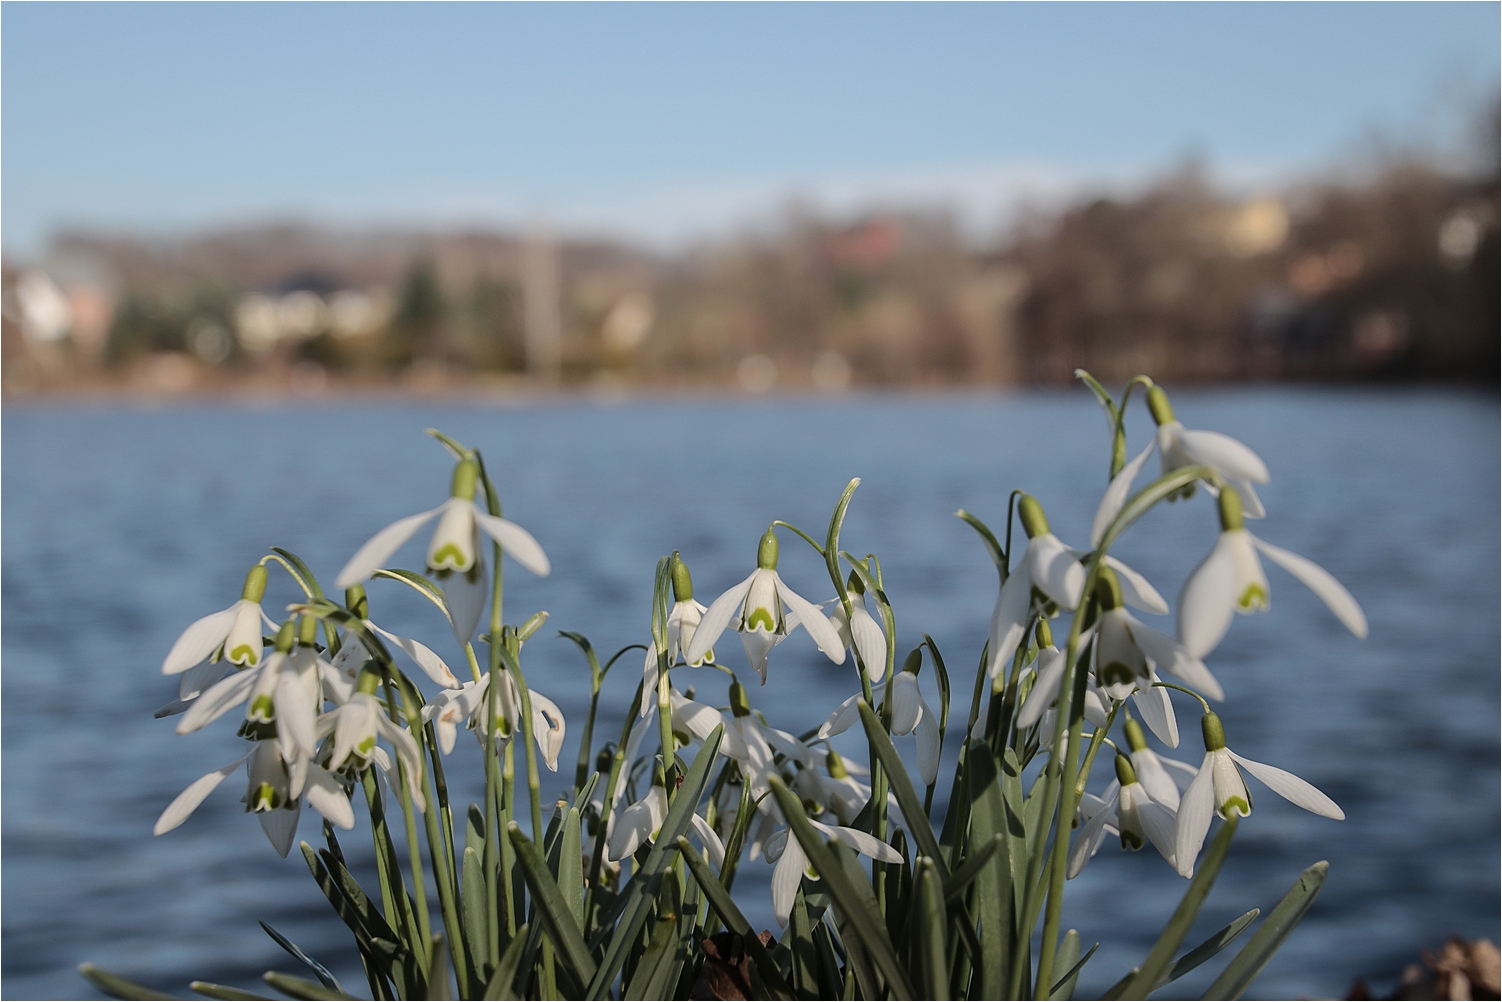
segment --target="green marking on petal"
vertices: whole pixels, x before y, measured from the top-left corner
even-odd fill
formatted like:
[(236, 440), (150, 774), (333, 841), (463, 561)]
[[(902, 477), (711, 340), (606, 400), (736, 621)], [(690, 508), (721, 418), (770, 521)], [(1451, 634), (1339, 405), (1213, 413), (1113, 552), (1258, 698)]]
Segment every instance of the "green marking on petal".
[(456, 570), (464, 570), (466, 565), (465, 555), (455, 543), (447, 543), (434, 554), (430, 561), (430, 566), (436, 569), (446, 568)]
[(775, 618), (770, 611), (764, 608), (757, 608), (747, 615), (744, 622), (744, 629), (753, 630), (760, 626), (764, 627), (769, 632), (775, 632), (776, 628)]
[(275, 716), (274, 704), (270, 696), (264, 694), (256, 697), (252, 702), (247, 716), (252, 719), (264, 722), (270, 722)]
[(1141, 849), (1143, 845), (1142, 839), (1133, 832), (1123, 829), (1120, 834), (1123, 848), (1137, 851)]
[(1238, 607), (1244, 612), (1265, 610), (1269, 605), (1267, 589), (1256, 582), (1248, 585), (1237, 601)]
[(363, 757), (369, 757), (373, 752), (376, 745), (376, 736), (370, 735), (361, 741), (355, 748), (356, 752)]
[(1113, 661), (1098, 670), (1098, 682), (1105, 687), (1130, 684), (1136, 680), (1136, 673), (1127, 665), (1118, 661)]
[(250, 809), (255, 812), (262, 812), (277, 809), (281, 804), (281, 798), (271, 784), (263, 782), (256, 787), (250, 799)]
[(240, 644), (228, 653), (227, 658), (231, 662), (253, 667), (258, 663), (260, 653), (248, 644)]
[(1239, 796), (1233, 796), (1226, 799), (1218, 808), (1218, 812), (1222, 818), (1229, 819), (1233, 810), (1242, 817), (1250, 816), (1251, 807), (1247, 800)]

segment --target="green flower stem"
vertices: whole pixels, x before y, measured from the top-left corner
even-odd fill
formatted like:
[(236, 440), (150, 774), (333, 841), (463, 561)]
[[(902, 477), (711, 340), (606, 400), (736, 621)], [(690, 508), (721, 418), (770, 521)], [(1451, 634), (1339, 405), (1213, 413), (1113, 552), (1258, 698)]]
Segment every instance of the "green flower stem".
[[(603, 869), (607, 830), (616, 788), (620, 782), (625, 765), (625, 749), (638, 718), (635, 712), (627, 711), (620, 739), (612, 756), (610, 771), (606, 781), (602, 806), (588, 878), (589, 884), (589, 904), (586, 910), (586, 937), (593, 935), (593, 924), (600, 906), (600, 897), (604, 890), (604, 874)], [(639, 683), (630, 707), (639, 707), (643, 684)]]
[[(485, 808), (486, 828), (482, 854), (487, 901), (486, 915), (489, 925), (486, 946), (486, 961), (492, 968), (499, 963), (501, 956), (498, 872), (500, 865), (501, 798), (502, 786), (496, 741), (498, 690), (493, 683), (487, 687), (487, 710), (484, 736), (485, 780)], [(473, 660), (472, 644), (467, 646)]]
[[(413, 805), (408, 784), (411, 780), (407, 777), (405, 765), (399, 756), (393, 756), (397, 769), (397, 781), (394, 785), (398, 790), (398, 800), (402, 808), (407, 845), (412, 875), (414, 901), (417, 907), (416, 916), (422, 945), (431, 943), (432, 934), (428, 900), (426, 896), (420, 844)], [(384, 683), (388, 713), (394, 724), (400, 722), (395, 692), (388, 676)]]
[(446, 932), (454, 954), (453, 958), (461, 996), (469, 993), (468, 985), (474, 966), (460, 918), (460, 880), (453, 849), (453, 835), (451, 807), (434, 727), (430, 722), (423, 727), (424, 743), (432, 763), (431, 777), (424, 777), (430, 808), (426, 816), (429, 844), (434, 856), (435, 871), (441, 861), (444, 869), (442, 876), (436, 876)]
[(527, 769), (527, 778), (534, 838), (540, 843), (545, 834), (543, 826), (540, 796), (540, 784), (529, 690), (519, 664), (517, 652), (511, 649), (514, 634), (509, 634), (504, 640), (506, 660), (506, 670), (512, 674), (519, 695), (520, 739), (523, 743)]
[(1114, 723), (1117, 714), (1123, 704), (1119, 703), (1111, 709), (1105, 725), (1096, 729), (1092, 735), (1090, 745), (1076, 781), (1075, 796), (1077, 802), (1084, 792), (1097, 754), (1100, 748), (1106, 741), (1106, 737)]
[(671, 781), (675, 766), (676, 742), (672, 729), (669, 669), (665, 652), (659, 649), (657, 653), (658, 667), (658, 674), (656, 686), (656, 699), (657, 719), (662, 752), (663, 777), (670, 804), (676, 794), (676, 783)]

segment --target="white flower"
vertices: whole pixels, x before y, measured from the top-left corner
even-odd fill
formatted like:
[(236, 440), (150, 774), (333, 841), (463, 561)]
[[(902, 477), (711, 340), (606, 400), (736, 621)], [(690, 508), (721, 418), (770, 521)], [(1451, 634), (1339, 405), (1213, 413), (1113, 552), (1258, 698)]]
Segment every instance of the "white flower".
[[(264, 594), (267, 575), (264, 565), (256, 564), (248, 572), (241, 599), (228, 608), (200, 619), (188, 626), (176, 641), (163, 662), (162, 673), (169, 676), (186, 672), (222, 648), (224, 660), (246, 667), (254, 667), (260, 663), (264, 645), (262, 629), (263, 623), (275, 631), (276, 625), (263, 613), (260, 601)], [(180, 699), (192, 698), (180, 694)]]
[(405, 730), (390, 720), (376, 697), (368, 693), (356, 692), (340, 707), (317, 718), (316, 734), (320, 739), (332, 734), (334, 741), (328, 768), (333, 772), (360, 771), (368, 767), (377, 754), (377, 738), (384, 738), (392, 744), (402, 765), (412, 799), (419, 811), (426, 811), (426, 804), (422, 789), (423, 762), (415, 739)]
[[(693, 599), (692, 581), (688, 568), (675, 551), (672, 559), (671, 570), (675, 601), (668, 614), (666, 621), (667, 662), (670, 668), (677, 662), (679, 654), (688, 648), (707, 608)], [(655, 705), (659, 663), (659, 653), (655, 641), (647, 645), (644, 667), (644, 680), (639, 715), (646, 716)], [(699, 667), (715, 659), (711, 648), (697, 659), (689, 662), (691, 667)]]
[(257, 813), (264, 830), (278, 853), (285, 858), (290, 850), (295, 833), (302, 796), (329, 821), (345, 829), (352, 829), (354, 821), (351, 805), (340, 781), (316, 763), (303, 761), (301, 769), (289, 769), (273, 741), (257, 741), (251, 752), (232, 763), (199, 778), (174, 799), (155, 824), (153, 834), (161, 835), (181, 825), (213, 790), (247, 759), (251, 759), (246, 797), (247, 810)]
[[(1051, 644), (1041, 649), (1034, 664), (1035, 681), (1017, 719), (1017, 727), (1024, 729), (1045, 718), (1045, 712), (1056, 703), (1065, 664), (1064, 654)], [(1096, 727), (1106, 726), (1109, 710), (1092, 674), (1087, 683), (1085, 718)], [(977, 720), (977, 726), (983, 728), (985, 722), (983, 717)], [(1084, 643), (1089, 637), (1083, 634), (1079, 642)], [(1051, 733), (1050, 727), (1044, 727), (1044, 733)]]
[(486, 588), (478, 535), (481, 530), (522, 566), (541, 577), (551, 573), (548, 558), (533, 536), (517, 524), (484, 512), (474, 502), (477, 468), (471, 459), (456, 464), (451, 499), (434, 509), (396, 521), (365, 542), (339, 573), (335, 586), (345, 589), (368, 578), (426, 523), (441, 515), (428, 548), (427, 568), (440, 576), (452, 614), (454, 631), (461, 646), (470, 641), (482, 613)]
[[(491, 676), (487, 673), (481, 680), (468, 682), (456, 689), (446, 689), (437, 694), (422, 710), (423, 720), (433, 723), (440, 747), (445, 755), (452, 752), (460, 723), (474, 730), (483, 747), (489, 708), (488, 688)], [(534, 738), (545, 765), (552, 771), (557, 772), (557, 762), (566, 734), (566, 720), (556, 703), (536, 690), (528, 688)], [(497, 731), (496, 739), (500, 748), (520, 729), (520, 696), (512, 675), (503, 671), (500, 676), (504, 682), (496, 693), (497, 709), (506, 726)]]
[[(800, 883), (807, 870), (807, 857), (802, 845), (790, 832), (790, 828), (783, 828), (766, 839), (764, 852), (768, 861), (776, 863), (771, 882), (771, 889), (774, 914), (780, 926), (787, 926)], [(862, 854), (882, 862), (901, 863), (903, 858), (893, 847), (869, 834), (851, 828), (827, 825), (809, 818), (809, 823), (817, 830)]]
[[(669, 805), (665, 790), (662, 786), (654, 784), (645, 797), (625, 809), (610, 827), (610, 833), (607, 840), (607, 857), (613, 863), (630, 856), (643, 843), (655, 841), (668, 812)], [(698, 836), (712, 866), (719, 870), (723, 866), (725, 855), (724, 845), (712, 826), (698, 813), (690, 816), (691, 827)]]
[(689, 663), (703, 659), (725, 628), (730, 625), (740, 633), (749, 659), (765, 685), (767, 653), (801, 623), (820, 648), (836, 665), (844, 662), (845, 648), (837, 630), (815, 605), (793, 592), (777, 574), (778, 546), (775, 534), (769, 529), (762, 538), (758, 552), (758, 568), (746, 579), (719, 596), (705, 612), (684, 655)]
[(1177, 811), (1182, 791), (1188, 787), (1199, 771), (1193, 766), (1173, 759), (1164, 759), (1147, 747), (1145, 736), (1136, 720), (1128, 716), (1125, 726), (1132, 764), (1139, 781), (1155, 801), (1172, 810)]
[(848, 623), (843, 605), (838, 598), (832, 600), (833, 610), (827, 618), (836, 629), (843, 646), (855, 650), (864, 666), (868, 677), (874, 683), (882, 681), (886, 672), (887, 645), (884, 631), (867, 609), (864, 582), (853, 571), (849, 578), (847, 591), (851, 609)]
[[(1096, 545), (1127, 500), (1132, 484), (1155, 448), (1159, 451), (1163, 476), (1187, 466), (1206, 466), (1212, 468), (1224, 482), (1242, 495), (1247, 517), (1263, 518), (1265, 511), (1251, 484), (1269, 481), (1268, 467), (1256, 453), (1238, 440), (1217, 432), (1186, 429), (1174, 416), (1166, 394), (1157, 386), (1147, 392), (1147, 404), (1157, 425), (1156, 439), (1113, 478), (1099, 505), (1092, 527), (1092, 546)], [(1195, 490), (1192, 483), (1175, 495), (1189, 498)], [(1206, 483), (1207, 490), (1214, 496), (1219, 493), (1217, 485)]]
[(940, 751), (940, 736), (937, 717), (922, 695), (916, 672), (903, 669), (892, 681), (891, 733), (894, 737), (915, 733), (920, 773), (924, 786), (932, 786), (937, 780)]
[(1344, 820), (1344, 812), (1335, 802), (1311, 784), (1286, 771), (1241, 757), (1226, 747), (1223, 727), (1216, 713), (1206, 713), (1201, 721), (1206, 753), (1197, 775), (1181, 798), (1178, 811), (1174, 854), (1178, 871), (1185, 877), (1192, 876), (1196, 860), (1214, 813), (1228, 820), (1233, 813), (1244, 817), (1252, 812), (1252, 800), (1237, 765), (1257, 778), (1280, 796), (1312, 813), (1338, 820)]
[(273, 725), (284, 758), (290, 763), (296, 757), (311, 758), (316, 746), (315, 719), (322, 705), (321, 672), (329, 668), (312, 645), (311, 635), (316, 628), (316, 620), (305, 617), (302, 638), (293, 650), (285, 650), (291, 643), (292, 622), (285, 623), (278, 634), (278, 648), (263, 660), (259, 667), (236, 672), (211, 686), (194, 699), (176, 728), (177, 734), (187, 734), (200, 729), (238, 705), (250, 700), (245, 719), (249, 725)]
[(1126, 756), (1118, 753), (1116, 760), (1117, 779), (1108, 790), (1106, 796), (1090, 806), (1090, 815), (1076, 836), (1070, 851), (1067, 876), (1075, 877), (1098, 849), (1107, 831), (1119, 836), (1124, 850), (1137, 851), (1150, 841), (1169, 864), (1175, 866), (1175, 816), (1173, 810), (1155, 800), (1138, 780), (1131, 762)]
[(1353, 597), (1333, 576), (1312, 561), (1262, 541), (1244, 528), (1238, 493), (1229, 488), (1221, 492), (1219, 502), (1222, 531), (1214, 548), (1186, 582), (1179, 601), (1178, 634), (1183, 647), (1194, 657), (1202, 657), (1214, 649), (1226, 633), (1234, 612), (1245, 614), (1268, 609), (1270, 601), (1269, 587), (1258, 556), (1259, 551), (1291, 574), (1313, 591), (1357, 638), (1364, 638), (1369, 630), (1366, 617)]

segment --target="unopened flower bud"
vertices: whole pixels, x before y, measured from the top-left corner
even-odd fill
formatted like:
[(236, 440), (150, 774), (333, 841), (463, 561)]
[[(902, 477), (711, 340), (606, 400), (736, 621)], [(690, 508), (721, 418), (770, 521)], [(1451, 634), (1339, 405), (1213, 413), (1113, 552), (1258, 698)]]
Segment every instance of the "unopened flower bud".
[(1204, 744), (1207, 752), (1219, 751), (1225, 749), (1226, 743), (1222, 722), (1216, 713), (1207, 711), (1202, 718), (1202, 732)]
[(294, 619), (289, 619), (280, 625), (275, 638), (274, 645), (276, 650), (282, 653), (289, 653), (292, 649), (294, 637)]
[(693, 599), (693, 589), (690, 572), (685, 562), (683, 562), (675, 550), (671, 562), (671, 575), (675, 602), (685, 602)]
[(731, 683), (729, 690), (729, 705), (735, 717), (742, 718), (750, 716), (751, 711), (746, 690), (737, 679)]
[(903, 671), (915, 676), (920, 673), (923, 662), (923, 649), (921, 646), (913, 649), (906, 658), (903, 665)]
[(242, 599), (259, 603), (263, 598), (267, 582), (267, 571), (263, 564), (255, 564), (248, 571), (242, 591)]
[(866, 590), (863, 579), (852, 569), (847, 580), (847, 587), (849, 591), (859, 595), (864, 595)]
[(1227, 486), (1221, 489), (1218, 504), (1222, 531), (1228, 532), (1244, 528), (1242, 504), (1239, 494), (1234, 488)]
[(1130, 751), (1134, 753), (1146, 749), (1147, 745), (1144, 732), (1140, 724), (1133, 718), (1129, 717), (1125, 723), (1125, 730)]
[(1025, 532), (1030, 539), (1050, 533), (1049, 524), (1040, 503), (1031, 495), (1023, 494), (1018, 503), (1018, 513)]
[(1175, 421), (1174, 412), (1167, 395), (1159, 386), (1153, 386), (1147, 391), (1146, 400), (1148, 408), (1156, 424), (1160, 426)]
[(1100, 567), (1096, 583), (1096, 597), (1100, 604), (1102, 611), (1110, 611), (1120, 608), (1123, 603), (1120, 581), (1114, 571), (1108, 567)]
[(345, 590), (345, 607), (358, 618), (363, 620), (369, 618), (368, 599), (366, 592), (362, 585), (356, 584)]
[(478, 470), (475, 461), (466, 459), (457, 463), (453, 475), (451, 491), (451, 496), (472, 501), (475, 495)]
[(779, 544), (774, 531), (770, 527), (760, 540), (758, 551), (758, 569), (775, 570), (777, 566), (779, 553)]
[(1126, 755), (1118, 752), (1115, 759), (1115, 768), (1118, 780), (1123, 787), (1130, 785), (1138, 781), (1132, 762)]

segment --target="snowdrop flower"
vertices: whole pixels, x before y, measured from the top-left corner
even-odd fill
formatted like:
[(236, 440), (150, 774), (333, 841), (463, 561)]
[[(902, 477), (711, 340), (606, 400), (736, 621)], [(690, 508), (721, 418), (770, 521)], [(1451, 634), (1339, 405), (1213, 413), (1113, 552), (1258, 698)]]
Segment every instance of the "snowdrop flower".
[(1018, 512), (1029, 542), (1020, 564), (1007, 578), (1000, 591), (991, 622), (989, 640), (990, 660), (988, 671), (993, 680), (1001, 676), (1025, 635), (1028, 619), (1035, 608), (1045, 609), (1050, 603), (1065, 611), (1076, 609), (1087, 574), (1073, 551), (1052, 534), (1041, 505), (1031, 495), (1023, 495), (1018, 504)]
[[(776, 863), (771, 882), (771, 889), (774, 914), (780, 926), (787, 926), (798, 888), (808, 869), (806, 853), (797, 839), (786, 826), (767, 839), (764, 850), (767, 860)], [(902, 857), (893, 847), (869, 834), (852, 828), (828, 825), (809, 818), (809, 823), (817, 830), (862, 854), (879, 861), (891, 863), (902, 863)], [(809, 873), (811, 879), (817, 879), (817, 875)]]
[(1070, 852), (1067, 875), (1071, 878), (1077, 875), (1099, 848), (1108, 828), (1120, 837), (1123, 850), (1137, 851), (1150, 841), (1169, 864), (1174, 867), (1175, 831), (1175, 815), (1171, 809), (1155, 801), (1138, 779), (1130, 759), (1118, 752), (1115, 762), (1117, 780), (1077, 834)]
[(1238, 766), (1257, 778), (1280, 796), (1310, 812), (1337, 820), (1344, 820), (1344, 812), (1335, 802), (1311, 784), (1286, 771), (1241, 757), (1226, 747), (1223, 725), (1216, 713), (1206, 712), (1202, 719), (1202, 730), (1206, 753), (1197, 776), (1182, 796), (1178, 810), (1174, 853), (1177, 871), (1186, 878), (1192, 876), (1195, 863), (1214, 813), (1227, 820), (1234, 814), (1244, 817), (1252, 812), (1252, 800)]
[[(625, 809), (611, 826), (607, 842), (607, 857), (612, 862), (616, 862), (634, 853), (641, 844), (655, 842), (668, 812), (669, 804), (664, 787), (655, 782), (645, 797)], [(724, 845), (712, 826), (698, 813), (690, 816), (690, 824), (705, 850), (711, 864), (717, 869), (723, 867), (725, 856)]]
[[(671, 575), (675, 601), (666, 619), (667, 660), (670, 667), (677, 661), (680, 652), (687, 650), (707, 608), (694, 600), (691, 576), (688, 568), (675, 551), (671, 564)], [(644, 667), (644, 680), (639, 715), (646, 716), (655, 706), (659, 653), (654, 642), (647, 645)], [(699, 667), (714, 661), (714, 652), (709, 648), (699, 659), (688, 662), (691, 667)]]
[(843, 646), (855, 651), (864, 665), (868, 678), (874, 683), (879, 682), (885, 677), (887, 646), (885, 633), (867, 609), (864, 581), (852, 570), (847, 583), (847, 591), (851, 608), (848, 623), (843, 605), (837, 597), (833, 602), (833, 610), (827, 618), (837, 630)]
[[(1032, 726), (1041, 719), (1045, 721), (1052, 719), (1045, 714), (1057, 702), (1065, 661), (1064, 654), (1050, 643), (1040, 649), (1034, 665), (1035, 675), (1034, 683), (1017, 718), (1017, 726), (1024, 729)], [(1099, 727), (1107, 725), (1109, 710), (1093, 676), (1087, 682), (1085, 717), (1093, 725)], [(983, 715), (976, 723), (981, 732), (974, 736), (983, 736), (985, 720)], [(1089, 638), (1083, 635), (1080, 643), (1085, 643)], [(1045, 725), (1044, 732), (1051, 733), (1051, 728)]]
[(1164, 759), (1147, 747), (1146, 739), (1140, 724), (1129, 716), (1124, 725), (1129, 747), (1131, 762), (1139, 781), (1154, 801), (1173, 811), (1177, 811), (1182, 791), (1188, 787), (1199, 771), (1193, 766), (1173, 759)]
[[(332, 772), (359, 772), (369, 767), (378, 752), (376, 743), (378, 738), (384, 738), (392, 744), (402, 765), (412, 799), (419, 811), (426, 811), (426, 805), (422, 789), (422, 759), (415, 740), (412, 735), (389, 719), (377, 697), (361, 689), (340, 707), (317, 718), (316, 734), (320, 739), (333, 735), (334, 740), (328, 768)], [(361, 680), (363, 684), (378, 683), (377, 677), (368, 673)]]
[[(369, 603), (364, 587), (358, 583), (346, 589), (346, 607), (360, 618), (365, 627), (403, 652), (433, 681), (447, 688), (457, 688), (461, 684), (443, 659), (426, 646), (415, 640), (394, 634), (381, 628), (369, 618)], [(356, 643), (361, 654), (364, 648)], [(350, 633), (346, 631), (344, 636), (349, 637)]]
[(1268, 609), (1270, 600), (1268, 583), (1259, 559), (1258, 550), (1312, 590), (1356, 637), (1364, 639), (1368, 631), (1367, 619), (1354, 598), (1333, 576), (1312, 561), (1262, 541), (1244, 528), (1240, 496), (1234, 488), (1226, 488), (1220, 492), (1219, 509), (1222, 531), (1213, 550), (1186, 581), (1179, 603), (1178, 632), (1182, 645), (1193, 657), (1202, 657), (1214, 649), (1226, 633), (1234, 612), (1247, 614)]
[[(163, 675), (174, 675), (189, 671), (222, 647), (224, 660), (245, 667), (255, 667), (260, 663), (264, 647), (262, 623), (274, 630), (277, 626), (263, 612), (260, 604), (267, 583), (267, 571), (263, 565), (257, 563), (247, 573), (241, 599), (228, 608), (200, 619), (188, 626), (176, 641), (163, 662), (162, 671)], [(181, 699), (191, 698), (180, 694)]]
[(847, 763), (834, 749), (829, 749), (825, 756), (826, 777), (813, 767), (800, 769), (792, 785), (806, 802), (810, 802), (834, 815), (841, 825), (851, 824), (869, 800), (871, 795), (871, 787), (850, 774), (857, 767), (852, 763)]
[[(457, 689), (446, 689), (437, 694), (422, 710), (423, 721), (432, 722), (442, 753), (451, 754), (459, 725), (475, 730), (477, 738), (484, 745), (485, 723), (488, 718), (490, 673), (481, 679), (465, 683)], [(566, 734), (566, 720), (556, 703), (536, 690), (528, 688), (534, 738), (548, 770), (556, 772), (558, 759)], [(502, 684), (496, 693), (497, 709), (501, 725), (495, 735), (500, 748), (520, 729), (520, 697), (515, 681), (507, 671), (500, 674)]]
[(936, 782), (940, 755), (940, 736), (937, 717), (922, 695), (917, 674), (922, 662), (920, 647), (908, 659), (903, 669), (893, 680), (891, 699), (891, 734), (895, 737), (912, 733), (916, 735), (919, 769), (924, 784), (929, 787)]
[(728, 625), (740, 633), (749, 659), (765, 684), (768, 652), (802, 623), (819, 648), (836, 664), (844, 663), (845, 648), (835, 627), (812, 603), (793, 592), (777, 574), (778, 544), (775, 534), (770, 528), (762, 537), (758, 550), (758, 567), (748, 578), (719, 596), (705, 612), (684, 655), (689, 663), (703, 659)]
[[(1155, 448), (1159, 451), (1163, 476), (1183, 467), (1204, 466), (1212, 468), (1221, 480), (1241, 494), (1247, 517), (1263, 519), (1265, 511), (1251, 484), (1269, 481), (1268, 467), (1256, 453), (1238, 440), (1217, 432), (1187, 429), (1176, 419), (1166, 394), (1160, 387), (1154, 386), (1147, 391), (1147, 405), (1157, 426), (1156, 437), (1142, 453), (1126, 464), (1112, 481), (1100, 503), (1092, 527), (1092, 545), (1096, 545), (1127, 500), (1132, 484)], [(1192, 482), (1169, 499), (1191, 498), (1196, 486)], [(1219, 494), (1220, 484), (1205, 482), (1212, 497)]]
[(249, 779), (245, 801), (247, 810), (257, 814), (272, 845), (283, 859), (289, 854), (296, 828), (302, 794), (306, 796), (309, 803), (333, 824), (345, 829), (353, 828), (354, 821), (352, 807), (339, 779), (315, 763), (306, 762), (302, 777), (294, 775), (278, 750), (276, 740), (257, 741), (250, 753), (224, 767), (200, 777), (173, 800), (154, 825), (153, 835), (161, 835), (180, 826), (222, 781), (249, 759)]
[[(716, 727), (723, 726), (725, 729), (719, 750), (720, 754), (744, 762), (750, 758), (750, 749), (745, 736), (748, 731), (760, 735), (760, 725), (751, 714), (741, 717), (719, 710), (706, 704), (689, 699), (673, 687), (670, 691), (672, 728), (676, 733), (685, 734), (701, 742), (706, 741)], [(770, 748), (765, 757), (771, 759)]]
[(314, 645), (318, 620), (303, 616), (297, 647), (293, 650), (293, 619), (279, 627), (274, 650), (256, 669), (238, 671), (208, 688), (191, 703), (175, 730), (179, 735), (195, 732), (242, 703), (250, 701), (245, 717), (247, 729), (263, 738), (275, 734), (288, 763), (299, 755), (310, 759), (316, 747), (315, 719), (322, 705), (321, 660)]
[(527, 569), (542, 577), (551, 573), (548, 558), (536, 540), (522, 527), (482, 511), (474, 502), (478, 470), (476, 462), (466, 459), (455, 465), (450, 500), (432, 510), (403, 518), (383, 529), (361, 546), (336, 578), (336, 587), (347, 588), (370, 577), (427, 522), (440, 517), (427, 551), (427, 569), (437, 574), (452, 612), (454, 633), (461, 646), (469, 642), (480, 619), (486, 591), (479, 541), (480, 530), (493, 539), (510, 556)]

